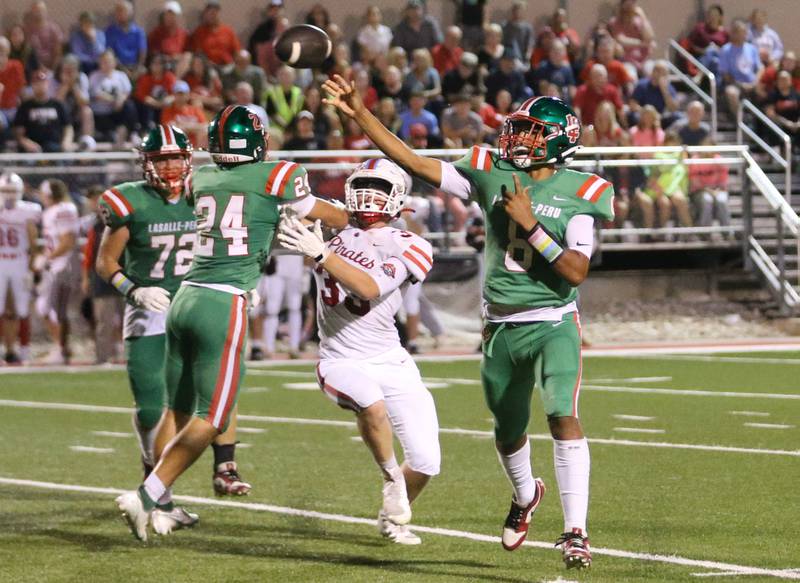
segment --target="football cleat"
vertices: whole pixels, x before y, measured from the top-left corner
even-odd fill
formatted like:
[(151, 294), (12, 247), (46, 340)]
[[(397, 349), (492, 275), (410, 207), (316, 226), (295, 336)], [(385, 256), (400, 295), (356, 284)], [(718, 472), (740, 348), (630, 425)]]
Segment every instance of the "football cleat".
[(582, 530), (578, 528), (574, 528), (571, 532), (566, 532), (561, 535), (554, 545), (556, 547), (561, 547), (563, 561), (568, 569), (575, 568), (580, 569), (590, 567), (592, 560), (589, 542), (589, 538), (585, 536)]
[(199, 520), (199, 516), (186, 510), (185, 508), (178, 506), (173, 506), (170, 510), (157, 508), (153, 510), (151, 517), (151, 523), (154, 531), (160, 535), (166, 535), (176, 530), (193, 527)]
[(519, 547), (523, 543), (527, 536), (531, 519), (538, 506), (541, 502), (546, 490), (543, 481), (539, 478), (535, 478), (536, 492), (532, 501), (526, 506), (518, 505), (513, 497), (511, 507), (505, 522), (502, 534), (502, 545), (505, 550), (512, 551)]
[(139, 540), (147, 542), (147, 528), (151, 515), (151, 511), (146, 510), (137, 491), (132, 491), (121, 495), (115, 500), (124, 520), (126, 521), (133, 535)]
[(410, 522), (412, 514), (410, 504), (407, 495), (406, 484), (401, 472), (397, 471), (397, 479), (384, 481), (383, 490), (383, 510), (387, 519), (398, 525), (403, 525)]
[(378, 517), (378, 529), (381, 535), (386, 538), (397, 544), (406, 545), (418, 545), (422, 542), (419, 536), (412, 532), (407, 525), (400, 525), (395, 523), (388, 518), (384, 510), (380, 510)]
[(239, 475), (236, 462), (230, 462), (224, 462), (218, 465), (213, 476), (213, 486), (215, 493), (219, 496), (231, 495), (236, 496), (247, 495), (253, 486), (246, 482)]

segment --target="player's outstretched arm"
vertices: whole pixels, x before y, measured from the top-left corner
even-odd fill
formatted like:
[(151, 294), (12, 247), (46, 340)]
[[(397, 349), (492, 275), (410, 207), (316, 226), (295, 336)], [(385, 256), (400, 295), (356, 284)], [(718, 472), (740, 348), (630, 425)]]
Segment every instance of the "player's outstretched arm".
[(437, 187), (441, 184), (441, 164), (439, 160), (419, 155), (381, 123), (365, 106), (353, 82), (349, 83), (339, 75), (335, 75), (333, 79), (326, 80), (323, 84), (323, 88), (327, 93), (325, 102), (335, 107), (345, 115), (355, 120), (365, 133), (387, 157), (391, 159), (411, 174), (419, 177)]
[(311, 220), (319, 220), (325, 225), (330, 228), (341, 230), (347, 226), (349, 221), (349, 216), (345, 209), (332, 204), (326, 201), (320, 199), (316, 199), (314, 205), (311, 210), (305, 217)]
[(519, 176), (515, 173), (513, 177), (514, 190), (503, 187), (502, 192), (506, 211), (511, 219), (519, 225), (527, 235), (526, 239), (543, 258), (549, 262), (552, 269), (572, 286), (578, 286), (584, 281), (588, 274), (589, 268), (589, 258), (581, 252), (567, 248), (564, 243), (559, 241), (540, 224), (534, 216), (528, 191), (530, 187), (522, 188)]

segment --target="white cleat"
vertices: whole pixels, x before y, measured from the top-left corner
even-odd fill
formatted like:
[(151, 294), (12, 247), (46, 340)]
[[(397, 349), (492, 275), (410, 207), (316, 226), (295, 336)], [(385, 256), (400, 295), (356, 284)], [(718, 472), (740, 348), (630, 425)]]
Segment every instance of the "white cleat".
[(117, 505), (129, 527), (133, 535), (139, 540), (147, 542), (147, 526), (151, 515), (150, 511), (145, 510), (137, 491), (132, 491), (121, 495), (116, 498)]
[(422, 542), (419, 536), (412, 532), (407, 525), (399, 525), (389, 520), (384, 511), (380, 510), (378, 518), (378, 528), (381, 535), (386, 538), (397, 544), (406, 545), (418, 545)]
[(401, 472), (397, 472), (397, 477), (392, 480), (385, 480), (383, 487), (383, 510), (387, 519), (398, 525), (408, 524), (413, 516), (407, 495), (406, 484)]
[(170, 510), (154, 509), (151, 516), (151, 524), (155, 533), (161, 535), (167, 535), (174, 531), (184, 528), (192, 528), (199, 520), (199, 515), (188, 511), (184, 508), (179, 506), (175, 506)]

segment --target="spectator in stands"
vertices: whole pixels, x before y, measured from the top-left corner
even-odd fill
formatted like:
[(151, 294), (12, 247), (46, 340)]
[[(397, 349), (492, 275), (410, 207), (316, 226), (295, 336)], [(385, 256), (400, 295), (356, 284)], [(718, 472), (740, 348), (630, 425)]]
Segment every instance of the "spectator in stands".
[(421, 91), (429, 101), (441, 97), (441, 80), (438, 72), (433, 66), (431, 55), (427, 49), (415, 49), (412, 54), (412, 59), (411, 68), (404, 80), (404, 89), (408, 95), (415, 91)]
[(49, 77), (46, 71), (40, 70), (34, 74), (31, 83), (32, 95), (19, 106), (13, 124), (13, 130), (20, 152), (33, 153), (71, 151), (73, 144), (73, 131), (68, 111), (63, 103), (52, 98), (50, 94)]
[(189, 137), (191, 142), (195, 148), (203, 148), (207, 147), (206, 117), (202, 107), (191, 101), (189, 84), (182, 80), (177, 80), (173, 86), (174, 100), (161, 110), (160, 124), (173, 125), (183, 130)]
[(378, 94), (376, 90), (372, 85), (370, 81), (370, 76), (367, 70), (362, 68), (356, 71), (355, 76), (355, 88), (359, 93), (364, 104), (370, 111), (374, 111), (375, 108), (378, 102)]
[(201, 23), (192, 33), (189, 40), (190, 51), (199, 52), (205, 55), (212, 64), (219, 66), (228, 64), (234, 61), (234, 56), (241, 48), (237, 33), (229, 26), (221, 22), (221, 3), (217, 0), (210, 0), (206, 5), (201, 16)]
[(266, 77), (264, 71), (259, 67), (252, 64), (252, 58), (250, 52), (243, 49), (237, 52), (233, 63), (224, 67), (221, 72), (220, 78), (222, 83), (224, 98), (226, 102), (232, 102), (234, 99), (234, 94), (236, 86), (239, 82), (244, 81), (248, 82), (253, 89), (254, 93), (260, 100), (263, 95), (266, 87)]
[(431, 52), (433, 60), (433, 65), (441, 76), (457, 67), (465, 50), (460, 46), (462, 40), (463, 34), (460, 28), (456, 26), (449, 26), (445, 32), (444, 41), (433, 48)]
[(480, 49), (477, 54), (479, 62), (485, 74), (491, 74), (499, 68), (499, 63), (505, 51), (502, 28), (499, 24), (491, 23), (486, 25), (484, 32), (484, 41)]
[(127, 0), (118, 0), (114, 6), (114, 22), (106, 28), (105, 34), (108, 48), (114, 51), (119, 67), (126, 71), (133, 80), (143, 69), (147, 55), (147, 39), (144, 30), (133, 20), (133, 4)]
[[(304, 105), (305, 109), (314, 115), (314, 132), (319, 140), (325, 142), (330, 134), (332, 130), (341, 130), (342, 126), (339, 117), (331, 107), (323, 102), (321, 92), (318, 86), (312, 85), (306, 89), (305, 94)], [(336, 149), (329, 144), (327, 145), (331, 149)], [(360, 71), (366, 75), (366, 71)]]
[[(484, 142), (494, 144), (502, 128), (503, 123), (507, 114), (501, 114), (490, 104), (486, 102), (484, 94), (472, 94), (471, 103), (471, 108), (481, 119), (483, 126)], [(503, 91), (498, 93), (497, 99), (500, 100)], [(510, 104), (510, 94), (505, 92), (508, 96)]]
[(702, 102), (696, 100), (690, 102), (686, 108), (686, 119), (678, 122), (668, 129), (679, 136), (681, 144), (689, 146), (695, 146), (700, 144), (710, 137), (710, 127), (703, 119), (705, 115), (705, 108)]
[(793, 85), (791, 73), (782, 70), (778, 75), (775, 87), (766, 100), (766, 114), (791, 137), (796, 149), (797, 140), (800, 135), (800, 95)]
[(665, 133), (661, 125), (661, 119), (659, 113), (655, 107), (651, 105), (646, 105), (641, 108), (639, 114), (637, 124), (633, 126), (629, 130), (631, 145), (639, 147), (644, 147), (661, 146), (664, 141)]
[(236, 86), (233, 95), (233, 104), (245, 106), (257, 115), (265, 129), (270, 130), (269, 117), (265, 109), (260, 105), (254, 102), (254, 91), (252, 86), (246, 81), (240, 81)]
[(189, 32), (183, 25), (181, 20), (182, 14), (182, 8), (179, 2), (172, 0), (165, 3), (159, 17), (158, 25), (148, 34), (148, 50), (150, 54), (161, 54), (167, 64), (178, 77), (182, 77), (189, 66), (190, 57), (187, 50), (189, 38)]
[(162, 110), (173, 101), (173, 87), (176, 81), (174, 73), (166, 69), (164, 59), (160, 54), (155, 54), (150, 57), (147, 72), (138, 77), (133, 94), (133, 98), (138, 114), (139, 124), (145, 132), (160, 120)]
[(319, 139), (314, 132), (314, 115), (306, 109), (297, 114), (292, 129), (292, 137), (282, 145), (285, 150), (300, 150), (315, 151), (327, 149), (324, 141)]
[(529, 97), (531, 97), (533, 93), (526, 83), (523, 74), (515, 68), (519, 57), (514, 47), (506, 47), (500, 60), (499, 68), (493, 73), (486, 78), (486, 100), (491, 104), (495, 104), (496, 95), (502, 89), (506, 89), (512, 96), (514, 103), (520, 103)]
[(608, 81), (620, 89), (623, 95), (630, 95), (633, 85), (634, 78), (629, 70), (622, 61), (616, 59), (614, 55), (615, 47), (615, 43), (614, 39), (608, 36), (601, 36), (596, 43), (595, 47), (595, 57), (587, 62), (580, 75), (580, 79), (584, 83), (588, 81), (591, 69), (594, 65), (598, 63), (603, 65), (607, 71)]
[(306, 16), (305, 23), (315, 26), (327, 32), (331, 24), (330, 13), (322, 4), (318, 3), (313, 5)]
[(536, 37), (534, 47), (531, 53), (529, 67), (530, 68), (534, 69), (539, 66), (542, 62), (548, 58), (552, 45), (556, 38), (554, 31), (549, 26), (545, 26), (538, 30)]
[(644, 64), (650, 57), (651, 51), (655, 49), (655, 36), (650, 22), (642, 7), (638, 5), (637, 0), (619, 0), (617, 14), (608, 22), (608, 29), (614, 39), (623, 49), (622, 60), (633, 65), (640, 74), (643, 70)]
[(8, 34), (8, 38), (10, 42), (11, 48), (9, 58), (20, 61), (23, 65), (25, 70), (26, 78), (31, 78), (34, 72), (39, 69), (39, 62), (35, 52), (27, 39), (26, 34), (22, 26), (17, 24), (11, 27)]
[(265, 95), (266, 110), (270, 117), (273, 127), (283, 132), (289, 127), (295, 116), (304, 108), (304, 96), (301, 88), (295, 84), (296, 78), (295, 69), (285, 65), (278, 70), (278, 84), (267, 88)]
[(366, 15), (366, 23), (359, 29), (356, 39), (359, 49), (359, 54), (361, 62), (369, 64), (378, 56), (387, 54), (391, 45), (393, 36), (390, 28), (383, 23), (381, 9), (376, 5), (372, 5), (367, 8)]
[(59, 63), (62, 55), (64, 40), (64, 35), (59, 25), (48, 17), (47, 4), (42, 0), (33, 2), (29, 10), (24, 17), (24, 29), (25, 35), (36, 56), (39, 66), (52, 71)]
[(637, 122), (640, 110), (645, 106), (650, 105), (656, 109), (663, 119), (664, 125), (670, 126), (681, 117), (677, 96), (677, 92), (669, 81), (669, 70), (668, 63), (663, 60), (657, 60), (653, 65), (650, 75), (638, 81), (633, 91), (629, 104), (630, 111), (629, 124), (634, 126)]
[(759, 51), (765, 51), (768, 56), (768, 62), (773, 63), (779, 61), (783, 55), (784, 49), (782, 40), (776, 31), (767, 25), (767, 12), (762, 8), (756, 8), (752, 11), (748, 28), (747, 41), (754, 44)]
[(560, 39), (566, 46), (570, 62), (576, 62), (580, 56), (581, 46), (581, 38), (577, 31), (569, 26), (567, 10), (562, 7), (555, 10), (550, 20), (550, 28), (553, 32), (556, 38)]
[[(344, 201), (345, 183), (351, 172), (350, 168), (344, 164), (351, 164), (361, 162), (358, 158), (351, 156), (338, 156), (334, 157), (319, 158), (319, 162), (342, 164), (338, 167), (313, 172), (311, 176), (312, 182), (310, 187), (313, 193)], [(332, 129), (324, 140), (328, 150), (345, 150), (345, 145), (341, 129)]]
[(279, 34), (279, 24), (284, 18), (284, 7), (283, 0), (268, 0), (265, 19), (258, 25), (250, 37), (248, 43), (248, 49), (254, 60), (257, 65), (266, 71), (268, 70), (268, 60), (274, 53), (272, 44)]
[(690, 52), (715, 73), (718, 67), (719, 49), (729, 42), (729, 34), (723, 23), (724, 12), (720, 4), (713, 4), (707, 8), (704, 20), (696, 24), (688, 38)]
[(112, 139), (118, 144), (122, 144), (128, 137), (134, 144), (140, 140), (136, 132), (138, 124), (136, 107), (130, 98), (132, 88), (130, 80), (126, 74), (116, 68), (116, 58), (112, 50), (108, 50), (100, 56), (98, 69), (89, 76), (90, 92), (90, 105), (94, 114), (96, 130), (101, 134), (104, 139)]
[[(352, 118), (347, 118), (345, 121), (345, 148), (349, 150), (360, 150), (373, 148), (374, 146), (355, 120)], [(385, 100), (392, 103), (392, 107), (394, 107), (394, 103), (390, 98)], [(378, 112), (379, 114), (381, 110), (381, 106), (379, 103)], [(390, 128), (392, 126), (385, 126)]]
[(526, 75), (526, 80), (537, 95), (543, 95), (545, 91), (544, 83), (553, 83), (559, 87), (559, 97), (568, 103), (571, 103), (576, 91), (576, 83), (572, 68), (568, 60), (566, 47), (560, 39), (553, 40), (547, 60), (542, 61), (535, 69), (530, 69)]
[(594, 121), (595, 112), (599, 104), (603, 101), (609, 101), (615, 106), (619, 120), (624, 119), (624, 106), (619, 88), (608, 81), (607, 71), (602, 64), (596, 63), (590, 70), (588, 82), (580, 86), (577, 90), (573, 101), (573, 105), (584, 126), (591, 125)]
[[(645, 228), (652, 228), (655, 224), (660, 228), (666, 227), (674, 211), (681, 226), (690, 228), (693, 224), (687, 196), (688, 188), (688, 176), (687, 167), (682, 161), (686, 156), (686, 152), (677, 154), (671, 153), (655, 153), (653, 158), (679, 162), (666, 165), (653, 167), (645, 193), (650, 197), (652, 206), (642, 206), (643, 221)], [(664, 146), (675, 146), (680, 145), (680, 137), (671, 131), (665, 135)]]
[(445, 147), (452, 148), (467, 148), (473, 145), (482, 143), (484, 134), (484, 125), (480, 116), (471, 109), (472, 95), (463, 93), (456, 97), (451, 106), (442, 113), (442, 132)]
[(788, 71), (792, 78), (792, 84), (796, 90), (800, 90), (800, 68), (794, 51), (786, 51), (777, 65), (771, 64), (762, 70), (757, 83), (756, 92), (760, 100), (765, 101), (774, 88), (778, 74), (782, 71)]
[(375, 114), (379, 121), (393, 133), (397, 134), (399, 131), (401, 123), (400, 119), (397, 113), (396, 102), (391, 98), (388, 97), (380, 99), (378, 103)]
[(408, 73), (410, 69), (409, 67), (408, 54), (405, 49), (399, 46), (390, 47), (390, 50), (387, 56), (388, 57), (387, 64), (390, 66), (394, 66), (398, 68), (402, 76), (404, 76)]
[(456, 7), (455, 24), (461, 28), (464, 34), (463, 46), (467, 51), (476, 52), (479, 48), (484, 39), (485, 26), (488, 22), (488, 15), (486, 9), (489, 0), (451, 0)]
[(432, 49), (435, 45), (442, 42), (442, 34), (437, 20), (426, 14), (423, 0), (411, 0), (407, 3), (403, 20), (393, 30), (392, 44), (403, 48), (407, 54), (418, 48)]
[(485, 90), (479, 65), (477, 56), (473, 53), (469, 52), (464, 52), (456, 69), (446, 73), (442, 81), (442, 90), (444, 98), (447, 102), (451, 102), (453, 97), (465, 90), (473, 93), (483, 93)]
[(513, 113), (513, 100), (510, 93), (504, 89), (498, 92), (493, 105), (497, 114), (504, 118)]
[(439, 135), (439, 124), (436, 116), (425, 108), (427, 101), (426, 94), (420, 90), (415, 90), (410, 93), (409, 108), (400, 115), (401, 126), (398, 134), (401, 139), (408, 140), (411, 125), (418, 123), (425, 126), (429, 135)]
[(208, 117), (215, 115), (222, 106), (223, 102), (222, 95), (222, 84), (216, 71), (209, 63), (206, 57), (200, 53), (192, 55), (188, 73), (185, 75), (184, 79), (190, 86), (192, 101), (199, 101), (202, 105)]
[(11, 47), (9, 40), (4, 37), (0, 36), (0, 88), (0, 135), (0, 147), (2, 147), (3, 138), (13, 120), (20, 102), (21, 93), (26, 83), (23, 63), (10, 57)]
[[(730, 225), (730, 212), (728, 206), (728, 168), (726, 164), (710, 164), (688, 164), (689, 184), (689, 192), (695, 208), (695, 225), (700, 226), (711, 226), (715, 218), (721, 227)], [(706, 159), (719, 160), (721, 157), (719, 153), (711, 152), (707, 153), (696, 153), (692, 157), (696, 159)], [(708, 139), (702, 145), (713, 145), (712, 140)]]
[(521, 60), (525, 63), (530, 62), (530, 57), (533, 49), (535, 37), (532, 24), (526, 20), (526, 16), (525, 11), (527, 7), (527, 0), (513, 0), (509, 15), (509, 19), (503, 24), (502, 31), (502, 36), (506, 45), (513, 45), (521, 56)]
[(106, 43), (105, 32), (97, 28), (94, 16), (91, 12), (85, 11), (80, 14), (78, 26), (72, 31), (69, 42), (69, 51), (79, 59), (81, 71), (87, 75), (94, 71), (97, 67), (97, 61), (99, 57), (106, 49)]
[(79, 136), (78, 143), (80, 148), (84, 150), (94, 150), (96, 146), (94, 136), (94, 116), (90, 107), (89, 86), (88, 76), (80, 70), (80, 63), (77, 57), (68, 53), (62, 60), (51, 83), (50, 93), (58, 101), (64, 104), (72, 123), (73, 131)]
[(722, 84), (725, 88), (725, 95), (730, 114), (735, 116), (742, 94), (746, 97), (752, 97), (755, 92), (755, 84), (761, 69), (761, 63), (758, 50), (754, 45), (746, 41), (747, 33), (747, 25), (741, 20), (735, 20), (731, 32), (730, 42), (723, 46), (720, 52), (719, 69)]
[(409, 95), (403, 83), (400, 71), (397, 67), (391, 65), (386, 68), (382, 77), (382, 84), (378, 92), (378, 97), (381, 99), (388, 97), (394, 99), (397, 111), (405, 109)]

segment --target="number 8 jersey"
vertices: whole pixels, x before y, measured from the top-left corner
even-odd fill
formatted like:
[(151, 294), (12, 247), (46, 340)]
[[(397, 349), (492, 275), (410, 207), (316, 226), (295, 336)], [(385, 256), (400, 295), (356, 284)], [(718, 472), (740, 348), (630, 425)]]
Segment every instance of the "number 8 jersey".
[(424, 280), (432, 266), (432, 248), (428, 242), (415, 234), (390, 227), (381, 227), (364, 230), (349, 226), (341, 231), (327, 243), (328, 248), (346, 261), (365, 271), (376, 281), (381, 293), (379, 298), (369, 301), (363, 300), (350, 293), (320, 266), (314, 272), (317, 289), (317, 319), (320, 338), (320, 359), (362, 359), (379, 355), (401, 346), (394, 318), (402, 303), (402, 290), (411, 282)]
[(127, 274), (138, 286), (161, 286), (174, 295), (189, 270), (192, 259), (192, 251), (195, 240), (195, 218), (192, 209), (183, 196), (170, 202), (144, 181), (122, 183), (104, 192), (100, 201), (101, 211), (105, 224), (113, 230), (124, 226), (128, 227), (130, 234), (122, 263)]

